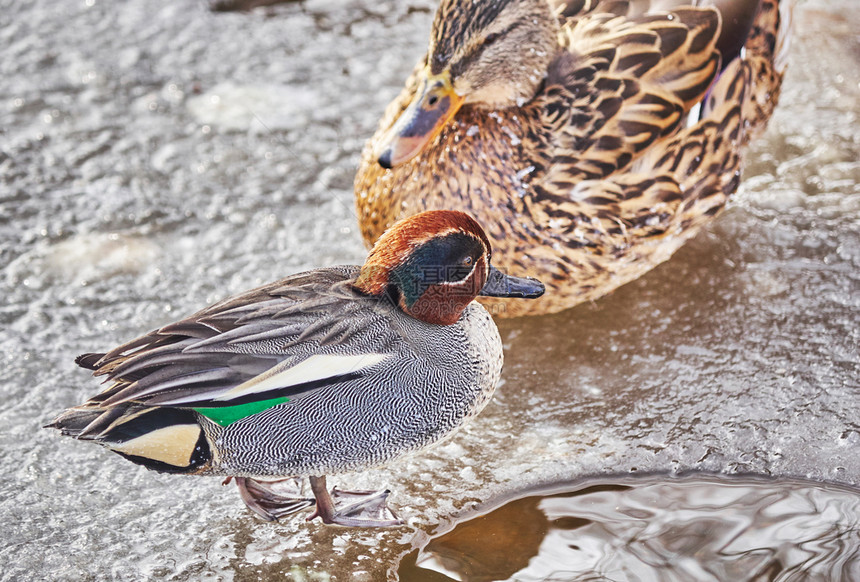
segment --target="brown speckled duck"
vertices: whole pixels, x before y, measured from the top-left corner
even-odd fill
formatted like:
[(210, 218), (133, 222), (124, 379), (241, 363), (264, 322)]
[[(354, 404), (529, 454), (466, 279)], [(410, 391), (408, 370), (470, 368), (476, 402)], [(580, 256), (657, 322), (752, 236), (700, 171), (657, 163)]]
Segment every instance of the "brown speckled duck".
[(507, 304), (485, 301), (495, 315), (508, 316), (554, 312), (600, 297), (663, 262), (719, 212), (738, 186), (744, 145), (764, 127), (777, 101), (785, 66), (790, 11), (786, 0), (729, 0), (691, 3), (674, 0), (442, 0), (433, 24), (428, 53), (385, 113), (375, 136), (367, 143), (354, 186), (362, 235), (369, 246), (395, 220), (427, 209), (448, 208), (471, 212), (484, 226), (495, 249), (494, 259), (504, 269), (536, 274), (547, 284), (547, 293), (540, 300)]
[[(312, 506), (323, 522), (347, 526), (393, 526), (401, 522), (386, 506), (387, 492), (327, 492), (326, 475), (363, 470), (430, 446), (465, 424), (487, 404), (498, 382), (502, 364), (502, 343), (492, 318), (474, 299), (479, 294), (526, 298), (539, 297), (544, 288), (538, 280), (506, 276), (490, 265), (490, 242), (474, 219), (457, 211), (431, 211), (412, 216), (391, 227), (380, 239), (363, 266), (340, 266), (302, 273), (225, 300), (104, 353), (84, 354), (76, 362), (108, 380), (108, 387), (82, 404), (68, 409), (48, 425), (78, 439), (94, 441), (132, 461), (161, 472), (234, 477), (247, 507), (269, 520)], [(294, 477), (309, 477), (313, 497), (304, 497)]]

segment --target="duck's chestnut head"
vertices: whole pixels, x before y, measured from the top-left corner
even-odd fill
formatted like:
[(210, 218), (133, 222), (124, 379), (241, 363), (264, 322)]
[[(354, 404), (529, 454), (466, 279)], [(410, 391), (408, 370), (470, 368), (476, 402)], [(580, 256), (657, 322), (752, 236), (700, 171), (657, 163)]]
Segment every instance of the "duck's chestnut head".
[(384, 296), (388, 294), (395, 298), (400, 308), (411, 316), (433, 324), (448, 325), (456, 322), (467, 305), (479, 295), (506, 297), (535, 298), (543, 294), (544, 286), (536, 279), (512, 277), (502, 273), (491, 266), (491, 248), (489, 240), (480, 225), (470, 215), (457, 211), (426, 211), (397, 222), (379, 238), (370, 253), (354, 285), (360, 291), (369, 295)]

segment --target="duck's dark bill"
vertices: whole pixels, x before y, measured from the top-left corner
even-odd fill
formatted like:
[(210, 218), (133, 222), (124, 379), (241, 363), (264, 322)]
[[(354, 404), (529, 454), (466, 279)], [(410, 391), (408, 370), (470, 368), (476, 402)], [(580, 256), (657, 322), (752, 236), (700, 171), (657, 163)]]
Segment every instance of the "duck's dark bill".
[(500, 297), (537, 298), (544, 294), (545, 288), (541, 282), (532, 278), (525, 278), (509, 276), (503, 273), (494, 267), (490, 266), (487, 280), (479, 295), (483, 296)]

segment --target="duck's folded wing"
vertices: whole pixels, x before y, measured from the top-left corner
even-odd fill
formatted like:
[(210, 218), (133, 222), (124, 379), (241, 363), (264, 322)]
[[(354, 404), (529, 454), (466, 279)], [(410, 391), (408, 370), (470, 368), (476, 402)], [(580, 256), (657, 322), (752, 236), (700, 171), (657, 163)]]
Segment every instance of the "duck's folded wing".
[[(550, 130), (542, 157), (546, 163), (529, 174), (534, 195), (524, 201), (532, 215), (547, 228), (573, 233), (573, 244), (609, 249), (614, 254), (626, 252), (632, 239), (645, 241), (682, 232), (693, 233), (697, 225), (717, 213), (738, 185), (741, 149), (755, 130), (763, 127), (778, 94), (785, 63), (790, 11), (775, 0), (763, 0), (750, 30), (747, 17), (722, 22), (713, 8), (674, 8), (670, 20), (663, 14), (620, 15), (623, 2), (588, 3), (567, 27), (568, 51), (552, 66), (540, 104), (541, 124)], [(746, 37), (744, 57), (720, 61), (720, 47), (739, 35)], [(699, 114), (694, 124), (688, 108), (701, 100)]]
[[(549, 68), (544, 92), (534, 103), (541, 116), (539, 123), (545, 135), (536, 142), (545, 144), (548, 166), (542, 184), (549, 192), (583, 180), (603, 178), (628, 167), (636, 157), (656, 142), (677, 133), (685, 124), (687, 111), (702, 99), (720, 70), (720, 54), (716, 47), (721, 21), (716, 10), (708, 8), (679, 8), (671, 13), (649, 14), (633, 17), (600, 11), (598, 9), (573, 20), (564, 30), (566, 49)], [(531, 174), (536, 177), (542, 168)]]
[(148, 406), (214, 409), (242, 406), (248, 411), (261, 402), (286, 401), (320, 388), (359, 377), (390, 357), (391, 338), (376, 338), (372, 335), (385, 333), (383, 326), (367, 326), (372, 308), (366, 301), (357, 301), (355, 293), (339, 281), (321, 281), (318, 272), (312, 280), (289, 279), (234, 297), (123, 345), (103, 355), (87, 354), (77, 360), (111, 382), (107, 389), (90, 400), (85, 406), (103, 408), (131, 404)]
[(743, 61), (734, 61), (712, 89), (709, 101), (714, 114), (693, 126), (683, 129), (670, 139), (660, 141), (636, 159), (625, 172), (613, 174), (600, 179), (584, 179), (563, 188), (556, 184), (557, 190), (543, 192), (535, 201), (526, 201), (533, 216), (549, 228), (565, 235), (567, 239), (584, 247), (603, 249), (608, 257), (620, 258), (638, 244), (639, 252), (663, 252), (668, 259), (670, 249), (647, 244), (665, 237), (691, 236), (697, 227), (721, 210), (738, 185), (740, 168), (739, 144), (743, 141), (745, 128), (742, 113), (750, 70)]

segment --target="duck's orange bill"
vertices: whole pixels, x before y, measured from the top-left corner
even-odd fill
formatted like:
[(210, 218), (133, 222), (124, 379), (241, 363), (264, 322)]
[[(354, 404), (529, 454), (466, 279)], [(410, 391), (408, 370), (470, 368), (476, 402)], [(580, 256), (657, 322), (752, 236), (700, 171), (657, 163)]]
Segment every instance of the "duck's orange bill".
[(413, 100), (385, 135), (377, 149), (378, 161), (381, 166), (388, 169), (411, 159), (420, 153), (440, 132), (462, 105), (464, 98), (456, 94), (450, 80), (450, 74), (446, 72), (435, 76), (429, 75), (429, 71), (425, 71), (423, 83)]

